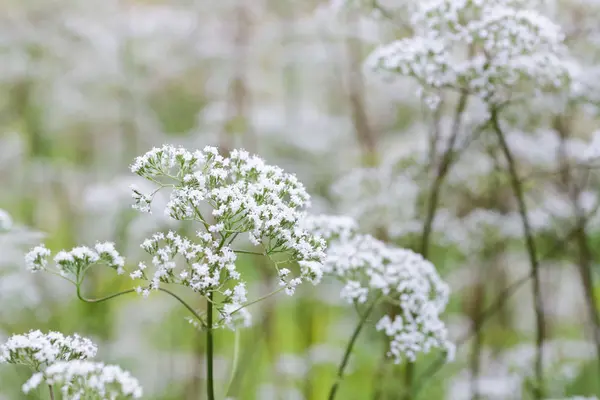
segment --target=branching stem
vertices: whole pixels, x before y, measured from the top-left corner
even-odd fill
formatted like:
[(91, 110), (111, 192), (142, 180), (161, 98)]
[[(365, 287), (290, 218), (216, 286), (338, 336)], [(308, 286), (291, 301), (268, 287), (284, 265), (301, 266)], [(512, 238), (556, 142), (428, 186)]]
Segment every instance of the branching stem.
[(500, 146), (507, 162), (511, 185), (516, 199), (524, 233), (526, 246), (529, 259), (532, 277), (534, 304), (536, 323), (536, 350), (534, 370), (536, 382), (534, 390), (534, 398), (537, 400), (544, 398), (545, 394), (545, 388), (543, 370), (543, 362), (544, 354), (543, 343), (546, 335), (545, 328), (545, 315), (543, 307), (543, 303), (539, 271), (539, 262), (537, 250), (532, 230), (530, 224), (523, 188), (517, 169), (516, 163), (499, 122), (498, 113), (497, 109), (492, 109), (491, 116), (492, 126), (498, 138)]

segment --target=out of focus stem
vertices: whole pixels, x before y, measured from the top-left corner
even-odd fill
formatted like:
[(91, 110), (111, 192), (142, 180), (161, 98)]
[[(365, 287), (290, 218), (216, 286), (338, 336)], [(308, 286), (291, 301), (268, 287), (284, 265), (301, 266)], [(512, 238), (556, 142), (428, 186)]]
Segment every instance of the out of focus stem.
[(543, 308), (543, 304), (539, 271), (539, 260), (536, 246), (529, 220), (527, 208), (521, 180), (518, 173), (516, 163), (501, 127), (498, 116), (498, 110), (494, 107), (491, 111), (491, 120), (492, 126), (498, 138), (500, 146), (507, 162), (511, 185), (516, 199), (524, 233), (526, 246), (529, 259), (532, 277), (534, 305), (536, 321), (536, 347), (535, 364), (534, 368), (535, 372), (535, 383), (533, 393), (535, 400), (539, 400), (545, 397), (545, 387), (543, 371), (543, 344), (545, 337), (545, 314)]
[(343, 357), (341, 362), (338, 368), (336, 379), (331, 388), (328, 396), (328, 400), (334, 400), (336, 396), (340, 384), (343, 379), (344, 373), (348, 363), (356, 341), (368, 318), (378, 303), (380, 298), (376, 298), (369, 306), (362, 315), (359, 322), (355, 328), (353, 333), (347, 346)]
[(56, 399), (55, 398), (53, 390), (53, 386), (52, 385), (48, 385), (48, 387), (50, 395), (50, 399), (52, 400)]

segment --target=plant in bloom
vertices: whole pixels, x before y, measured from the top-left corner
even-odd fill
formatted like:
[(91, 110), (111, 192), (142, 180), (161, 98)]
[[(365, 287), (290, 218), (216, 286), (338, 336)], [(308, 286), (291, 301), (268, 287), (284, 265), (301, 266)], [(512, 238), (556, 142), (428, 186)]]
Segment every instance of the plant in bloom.
[(397, 364), (404, 359), (415, 361), (419, 353), (427, 353), (436, 347), (448, 353), (448, 359), (453, 359), (454, 347), (447, 337), (447, 329), (439, 317), (447, 305), (449, 294), (449, 286), (444, 283), (431, 263), (413, 251), (388, 245), (368, 235), (359, 234), (356, 230), (356, 225), (352, 219), (345, 217), (316, 216), (307, 218), (306, 224), (315, 232), (321, 234), (328, 239), (329, 243), (324, 264), (324, 273), (341, 281), (344, 285), (340, 295), (351, 304), (363, 305), (381, 302), (392, 306), (399, 311), (397, 315), (384, 315), (376, 324), (377, 330), (383, 331), (390, 340), (389, 354)]
[(34, 373), (22, 387), (23, 392), (27, 394), (43, 383), (48, 387), (52, 398), (54, 398), (54, 389), (59, 388), (64, 399), (70, 400), (89, 399), (102, 399), (141, 398), (142, 394), (142, 389), (137, 380), (119, 367), (88, 361), (96, 356), (97, 346), (89, 339), (78, 335), (66, 336), (59, 332), (42, 333), (39, 329), (25, 334), (12, 335), (5, 343), (0, 346), (0, 363), (19, 365), (24, 365), (30, 368)]
[[(220, 295), (221, 299), (212, 299), (225, 324), (233, 322), (233, 314), (238, 313), (247, 324), (250, 316), (242, 307), (247, 300), (246, 284), (236, 267), (237, 251), (232, 245), (245, 235), (250, 244), (258, 248), (258, 254), (273, 258), (288, 257), (274, 263), (283, 289), (289, 294), (293, 294), (296, 286), (306, 279), (317, 284), (322, 276), (321, 265), (325, 243), (321, 238), (303, 229), (300, 224), (310, 200), (308, 193), (294, 175), (286, 173), (279, 167), (267, 165), (263, 160), (242, 150), (233, 150), (228, 158), (221, 156), (213, 146), (200, 151), (190, 152), (185, 149), (166, 145), (154, 149), (136, 159), (131, 167), (133, 172), (155, 184), (157, 189), (146, 195), (133, 186), (134, 208), (144, 212), (151, 212), (154, 197), (161, 188), (170, 190), (170, 199), (163, 212), (174, 220), (191, 220), (199, 223), (200, 229), (194, 238), (184, 237), (172, 231), (155, 233), (140, 245), (151, 257), (151, 263), (142, 262), (129, 274), (132, 279), (148, 282), (143, 286), (137, 286), (136, 291), (145, 297), (165, 283), (183, 285), (204, 296)], [(54, 255), (54, 268), (48, 268), (49, 250), (42, 245), (35, 248), (26, 256), (26, 264), (31, 271), (48, 270), (67, 278), (79, 286), (82, 282), (86, 272), (93, 264), (103, 263), (113, 268), (120, 274), (124, 272), (124, 260), (115, 249), (114, 243), (98, 243), (94, 249), (82, 246)], [(281, 263), (298, 264), (298, 271), (295, 275), (287, 268), (280, 268)]]
[[(301, 223), (311, 198), (296, 177), (242, 150), (233, 150), (228, 157), (221, 156), (214, 146), (191, 152), (183, 148), (165, 145), (151, 150), (136, 159), (131, 167), (131, 171), (157, 186), (151, 193), (143, 193), (133, 186), (134, 208), (145, 213), (153, 212), (153, 200), (160, 189), (169, 190), (170, 199), (163, 212), (174, 221), (194, 221), (199, 228), (194, 237), (185, 237), (173, 231), (156, 233), (142, 242), (141, 247), (151, 258), (150, 262), (142, 262), (129, 274), (132, 279), (145, 282), (134, 289), (124, 291), (99, 299), (86, 299), (80, 292), (87, 271), (95, 264), (102, 263), (114, 269), (120, 274), (124, 273), (125, 261), (116, 250), (114, 243), (97, 243), (94, 248), (82, 246), (55, 254), (52, 267), (48, 261), (52, 253), (42, 245), (34, 248), (25, 257), (27, 268), (33, 272), (44, 270), (59, 275), (76, 285), (78, 296), (82, 301), (99, 302), (134, 291), (147, 297), (153, 291), (161, 291), (169, 294), (183, 304), (196, 318), (193, 323), (207, 330), (207, 393), (210, 400), (214, 399), (212, 366), (213, 328), (220, 326), (234, 327), (234, 318), (240, 317), (248, 325), (250, 316), (244, 307), (248, 305), (246, 284), (236, 265), (237, 253), (247, 253), (267, 257), (273, 261), (282, 290), (291, 296), (299, 284), (307, 280), (317, 285), (322, 276), (325, 242), (321, 237), (303, 228)], [(207, 304), (205, 316), (201, 316), (176, 294), (164, 288), (162, 284), (174, 284), (188, 288), (206, 298)], [(75, 373), (62, 364), (56, 374)], [(243, 250), (236, 246), (253, 246), (253, 251)], [(38, 385), (41, 378), (34, 376), (32, 386)], [(221, 319), (215, 319), (213, 315), (215, 309)], [(100, 371), (94, 370), (92, 376), (98, 375)], [(79, 395), (68, 391), (65, 395)], [(81, 364), (84, 371), (89, 365)]]
[(483, 1), (430, 0), (419, 3), (412, 15), (411, 24), (415, 33), (413, 37), (400, 40), (381, 46), (372, 53), (367, 61), (367, 66), (391, 80), (400, 75), (411, 76), (419, 82), (429, 104), (435, 107), (439, 101), (438, 92), (444, 89), (454, 89), (475, 95), (491, 104), (499, 104), (533, 91), (564, 86), (570, 78), (571, 66), (566, 48), (563, 43), (564, 37), (560, 27), (533, 9), (528, 9), (526, 1), (503, 0)]
[(97, 348), (90, 339), (82, 337), (76, 334), (69, 336), (65, 336), (61, 333), (52, 331), (45, 334), (38, 330), (34, 330), (24, 334), (12, 335), (5, 343), (0, 346), (0, 363), (23, 365), (27, 366), (35, 371), (42, 371), (50, 365), (60, 361), (83, 360), (95, 357)]
[(50, 251), (42, 245), (34, 247), (25, 257), (26, 266), (31, 272), (46, 271), (56, 273), (78, 285), (82, 283), (86, 273), (90, 267), (96, 264), (104, 264), (116, 270), (118, 274), (123, 274), (125, 262), (115, 248), (115, 244), (111, 242), (105, 242), (101, 243), (97, 243), (93, 249), (85, 246), (78, 246), (69, 251), (60, 251), (54, 257), (54, 265), (50, 269), (48, 265), (48, 259), (51, 255)]
[[(151, 212), (154, 195), (161, 189), (170, 190), (170, 200), (163, 211), (172, 219), (196, 221), (202, 228), (194, 238), (185, 238), (173, 232), (157, 233), (142, 243), (142, 248), (152, 256), (151, 269), (147, 263), (140, 263), (137, 269), (131, 273), (131, 278), (148, 280), (147, 288), (138, 287), (138, 292), (147, 296), (151, 290), (159, 289), (161, 283), (174, 283), (186, 286), (207, 297), (216, 292), (224, 297), (216, 307), (225, 321), (231, 321), (232, 313), (241, 309), (246, 299), (246, 285), (235, 265), (238, 250), (232, 245), (244, 237), (263, 255), (270, 257), (287, 256), (283, 263), (296, 263), (300, 269), (295, 275), (287, 268), (279, 268), (281, 261), (275, 263), (280, 282), (288, 294), (293, 294), (295, 287), (306, 279), (317, 284), (321, 277), (321, 262), (323, 258), (324, 243), (322, 239), (301, 228), (300, 222), (304, 215), (304, 209), (310, 205), (308, 193), (294, 175), (284, 172), (281, 168), (268, 165), (260, 158), (241, 150), (233, 150), (228, 157), (222, 157), (214, 146), (192, 152), (171, 146), (163, 146), (152, 150), (135, 160), (131, 168), (133, 172), (155, 184), (158, 188), (151, 193), (143, 193), (133, 187), (134, 207), (143, 212)], [(178, 266), (176, 256), (184, 261)]]
[(119, 399), (137, 399), (142, 398), (143, 391), (137, 379), (128, 372), (115, 365), (107, 365), (97, 362), (76, 360), (65, 362), (57, 362), (51, 365), (42, 373), (35, 373), (23, 386), (23, 392), (27, 394), (42, 384), (48, 385), (59, 389), (63, 399), (67, 400), (96, 399), (114, 400)]

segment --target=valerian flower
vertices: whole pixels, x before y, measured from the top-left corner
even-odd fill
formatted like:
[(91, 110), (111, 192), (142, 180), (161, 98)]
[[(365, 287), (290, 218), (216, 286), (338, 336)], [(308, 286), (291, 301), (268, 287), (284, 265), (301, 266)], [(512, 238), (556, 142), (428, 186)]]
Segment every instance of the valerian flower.
[[(135, 290), (144, 296), (161, 289), (161, 284), (175, 284), (187, 287), (207, 298), (220, 315), (222, 320), (215, 322), (231, 326), (234, 316), (248, 324), (249, 314), (244, 308), (247, 302), (246, 284), (236, 265), (237, 253), (249, 253), (270, 258), (274, 263), (282, 290), (291, 296), (299, 284), (307, 280), (316, 285), (321, 279), (325, 245), (325, 240), (301, 227), (301, 222), (310, 203), (310, 197), (295, 175), (287, 173), (277, 166), (268, 165), (260, 158), (241, 150), (234, 150), (225, 158), (213, 147), (191, 152), (183, 148), (166, 145), (152, 150), (134, 160), (131, 171), (147, 180), (157, 188), (149, 193), (143, 193), (133, 186), (134, 208), (144, 212), (152, 212), (155, 195), (162, 189), (169, 190), (169, 200), (163, 211), (172, 221), (194, 221), (200, 229), (189, 238), (173, 231), (156, 233), (142, 242), (141, 248), (152, 257), (150, 262), (140, 262), (137, 268), (129, 273), (132, 279), (146, 282)], [(35, 247), (26, 257), (27, 268), (32, 271), (49, 270), (67, 278), (79, 287), (88, 269), (94, 264), (103, 263), (123, 274), (124, 262), (112, 243), (98, 243), (95, 248), (77, 247), (69, 251), (61, 251), (54, 257), (55, 269), (48, 269), (50, 251), (43, 246)], [(238, 249), (233, 245), (240, 242), (243, 246), (252, 245), (256, 250), (250, 251)]]
[(65, 336), (59, 332), (49, 332), (46, 334), (36, 330), (25, 334), (13, 335), (6, 342), (0, 346), (0, 363), (25, 365), (36, 371), (43, 371), (49, 366), (59, 361), (82, 360), (95, 357), (98, 348), (93, 344), (91, 340), (75, 334), (71, 336)]
[(119, 366), (87, 361), (75, 360), (64, 362), (57, 362), (51, 365), (42, 373), (35, 373), (23, 386), (23, 392), (28, 393), (38, 387), (43, 383), (58, 388), (65, 400), (94, 399), (105, 399), (109, 400), (124, 399), (138, 399), (142, 397), (143, 391), (137, 379), (132, 376), (129, 372), (122, 370)]
[(537, 11), (524, 8), (524, 1), (496, 0), (477, 1), (457, 0), (431, 0), (420, 2), (411, 18), (415, 36), (381, 46), (372, 53), (367, 61), (367, 66), (391, 79), (399, 75), (413, 77), (418, 81), (430, 104), (436, 106), (437, 92), (447, 87), (473, 94), (492, 104), (503, 103), (519, 94), (530, 94), (540, 90), (557, 88), (568, 84), (571, 69), (566, 48), (563, 44), (564, 35), (559, 27)]
[(317, 284), (321, 277), (321, 262), (324, 256), (324, 240), (302, 228), (300, 222), (304, 215), (304, 208), (310, 205), (308, 193), (294, 175), (286, 173), (279, 167), (267, 165), (263, 160), (242, 150), (235, 150), (224, 158), (213, 146), (192, 152), (171, 146), (163, 146), (152, 150), (135, 160), (130, 169), (158, 186), (154, 192), (145, 194), (134, 188), (135, 207), (143, 211), (151, 211), (153, 196), (161, 189), (170, 189), (170, 199), (164, 211), (171, 219), (197, 221), (202, 228), (194, 238), (185, 238), (173, 232), (157, 233), (143, 243), (142, 248), (152, 256), (152, 273), (147, 263), (142, 263), (130, 276), (135, 279), (147, 279), (150, 283), (147, 288), (138, 287), (138, 293), (148, 295), (150, 290), (159, 288), (160, 283), (174, 283), (186, 286), (206, 297), (217, 292), (224, 297), (218, 308), (225, 320), (230, 320), (232, 312), (240, 311), (246, 296), (245, 284), (235, 264), (237, 256), (233, 243), (239, 237), (246, 237), (252, 245), (258, 247), (258, 253), (270, 257), (285, 255), (288, 263), (297, 263), (299, 274), (293, 274), (289, 269), (276, 267), (280, 279), (288, 294), (292, 294), (296, 286), (306, 279)]
[(325, 274), (336, 278), (344, 284), (340, 295), (350, 303), (361, 304), (381, 300), (399, 309), (396, 315), (385, 315), (376, 323), (376, 328), (384, 332), (390, 339), (389, 355), (398, 363), (404, 358), (414, 361), (419, 353), (426, 353), (435, 347), (447, 351), (449, 359), (453, 357), (454, 347), (447, 339), (447, 330), (440, 317), (448, 302), (449, 286), (441, 280), (434, 266), (420, 255), (409, 250), (390, 246), (370, 236), (357, 233), (353, 230), (355, 225), (350, 220), (337, 217), (318, 216), (313, 218), (307, 217), (306, 225), (330, 238), (323, 269)]
[(116, 249), (114, 243), (110, 242), (104, 242), (102, 243), (97, 243), (93, 249), (85, 246), (78, 246), (69, 251), (60, 251), (54, 257), (54, 268), (49, 268), (48, 264), (48, 260), (52, 252), (42, 245), (34, 247), (25, 257), (26, 267), (32, 272), (48, 270), (59, 274), (77, 284), (80, 284), (86, 272), (92, 265), (102, 263), (116, 270), (118, 274), (123, 274), (125, 262)]

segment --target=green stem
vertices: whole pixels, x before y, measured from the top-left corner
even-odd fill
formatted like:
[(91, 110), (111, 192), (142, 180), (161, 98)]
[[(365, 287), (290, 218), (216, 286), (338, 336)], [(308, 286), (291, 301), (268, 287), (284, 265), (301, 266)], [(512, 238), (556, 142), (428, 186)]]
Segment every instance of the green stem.
[(48, 387), (50, 395), (50, 399), (52, 400), (56, 399), (55, 398), (53, 390), (53, 386), (52, 385), (48, 385)]
[(413, 384), (415, 372), (415, 363), (410, 361), (408, 361), (406, 366), (404, 379), (405, 377), (405, 386), (406, 386), (404, 399), (407, 400), (411, 400), (413, 397)]
[(544, 351), (543, 344), (546, 336), (545, 327), (545, 315), (541, 290), (541, 280), (539, 270), (539, 260), (533, 232), (530, 224), (523, 186), (517, 169), (517, 165), (500, 124), (497, 109), (492, 109), (491, 114), (491, 122), (506, 160), (513, 193), (516, 199), (519, 212), (524, 233), (525, 244), (529, 258), (533, 287), (534, 306), (536, 325), (536, 349), (534, 371), (535, 369), (535, 378), (534, 399), (539, 400), (545, 397), (545, 386), (543, 369)]
[(215, 400), (214, 391), (213, 364), (214, 343), (212, 326), (213, 322), (213, 306), (212, 301), (213, 293), (211, 292), (208, 296), (209, 301), (207, 303), (207, 331), (206, 342), (207, 346), (206, 363), (207, 396), (207, 400)]
[[(93, 299), (85, 298), (81, 293), (81, 285), (77, 285), (77, 295), (80, 300), (87, 303), (99, 303), (127, 294), (132, 293), (136, 291), (135, 289), (130, 289), (115, 293), (101, 298)], [(187, 303), (180, 297), (174, 293), (166, 289), (162, 288), (157, 289), (169, 295), (175, 299), (183, 305), (186, 309), (192, 313), (197, 320), (201, 323), (204, 328), (206, 328), (206, 325), (201, 316)]]
[(244, 254), (260, 256), (264, 256), (266, 254), (256, 252), (240, 250), (234, 250), (235, 253)]
[(374, 309), (376, 304), (378, 303), (379, 298), (376, 298), (364, 313), (356, 327), (346, 348), (345, 353), (341, 362), (339, 366), (336, 379), (331, 388), (328, 396), (328, 400), (334, 400), (338, 391), (339, 385), (343, 378), (344, 372), (346, 368), (351, 354), (356, 341), (369, 316)]

